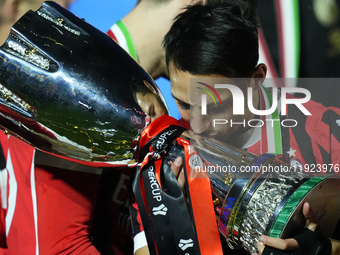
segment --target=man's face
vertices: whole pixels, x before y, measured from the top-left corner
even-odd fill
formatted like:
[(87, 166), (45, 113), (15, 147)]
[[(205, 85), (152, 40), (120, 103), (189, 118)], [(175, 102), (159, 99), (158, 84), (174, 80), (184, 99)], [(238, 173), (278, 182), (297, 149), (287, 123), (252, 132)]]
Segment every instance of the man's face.
[[(210, 80), (204, 79), (205, 83), (213, 87), (216, 83), (223, 84), (235, 84), (232, 80), (220, 75), (215, 75), (201, 76), (193, 75), (187, 72), (183, 72), (175, 68), (171, 62), (169, 68), (171, 87), (171, 91), (181, 115), (183, 119), (190, 123), (191, 128), (195, 133), (225, 141), (233, 135), (241, 134), (247, 130), (248, 128), (241, 125), (230, 125), (230, 123), (222, 125), (214, 125), (214, 119), (223, 119), (228, 120), (232, 119), (233, 122), (240, 122), (254, 118), (254, 115), (251, 113), (246, 105), (247, 100), (245, 100), (245, 115), (233, 115), (233, 98), (231, 92), (227, 89), (216, 89), (217, 92), (222, 102), (222, 107), (218, 102), (216, 106), (212, 99), (208, 94), (207, 99), (207, 114), (202, 116), (201, 109), (201, 95), (207, 93), (202, 90), (195, 87), (203, 87), (196, 83), (190, 86), (190, 78), (214, 78)], [(246, 96), (247, 86), (249, 85), (244, 84), (242, 85), (237, 85), (243, 92)], [(253, 102), (258, 105), (258, 93), (254, 93)]]

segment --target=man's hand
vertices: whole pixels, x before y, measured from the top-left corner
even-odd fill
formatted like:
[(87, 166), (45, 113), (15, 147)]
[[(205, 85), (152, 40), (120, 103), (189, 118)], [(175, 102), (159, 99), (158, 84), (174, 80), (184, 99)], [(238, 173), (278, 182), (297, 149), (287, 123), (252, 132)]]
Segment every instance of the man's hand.
[[(260, 236), (259, 240), (261, 241), (257, 243), (258, 252), (260, 253), (256, 254), (257, 253), (251, 255), (255, 255), (263, 255), (262, 254), (264, 250), (265, 246), (268, 246), (282, 250), (288, 251), (292, 251), (297, 249), (299, 248), (299, 244), (296, 240), (292, 238), (286, 239), (274, 238), (266, 236)], [(303, 210), (302, 211), (306, 221), (305, 224), (305, 228), (307, 228), (312, 231), (315, 231), (318, 225), (317, 221), (315, 217), (314, 213), (310, 207), (310, 204), (306, 201), (303, 206)]]
[(180, 185), (182, 189), (183, 190), (184, 190), (185, 182), (185, 178), (183, 168), (183, 161), (182, 157), (177, 157), (174, 162), (170, 161), (169, 160), (169, 164)]

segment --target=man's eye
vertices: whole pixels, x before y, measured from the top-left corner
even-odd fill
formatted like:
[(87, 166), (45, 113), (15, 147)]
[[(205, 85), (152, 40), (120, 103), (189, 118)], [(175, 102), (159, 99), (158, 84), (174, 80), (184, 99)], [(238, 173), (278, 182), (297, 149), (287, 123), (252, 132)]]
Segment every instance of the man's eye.
[(209, 105), (207, 108), (208, 112), (212, 112), (211, 113), (222, 110), (223, 108), (219, 105)]
[(230, 108), (232, 104), (233, 103), (227, 102), (225, 103), (223, 103), (222, 107), (220, 104), (214, 105), (209, 105), (207, 108), (207, 113), (210, 114), (225, 112), (226, 110), (230, 109)]
[(180, 106), (181, 109), (185, 110), (189, 110), (190, 108), (190, 104), (185, 103), (183, 102), (177, 101), (179, 106)]

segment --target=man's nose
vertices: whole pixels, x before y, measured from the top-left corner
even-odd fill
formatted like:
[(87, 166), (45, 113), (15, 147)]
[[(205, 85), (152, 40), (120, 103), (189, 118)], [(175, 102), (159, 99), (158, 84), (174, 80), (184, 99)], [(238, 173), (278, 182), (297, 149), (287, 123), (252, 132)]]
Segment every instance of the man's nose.
[(202, 115), (201, 113), (201, 109), (199, 108), (193, 108), (195, 109), (191, 109), (190, 124), (191, 128), (195, 133), (200, 134), (206, 131), (210, 128), (211, 124), (210, 118), (209, 115)]

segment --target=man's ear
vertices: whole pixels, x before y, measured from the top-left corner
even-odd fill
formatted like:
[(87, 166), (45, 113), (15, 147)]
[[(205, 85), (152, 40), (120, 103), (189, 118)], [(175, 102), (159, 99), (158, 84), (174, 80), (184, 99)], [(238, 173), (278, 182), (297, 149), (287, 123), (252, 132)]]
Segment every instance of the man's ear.
[(260, 87), (263, 83), (266, 77), (267, 70), (267, 66), (264, 64), (262, 63), (256, 66), (254, 71), (251, 77), (254, 81), (253, 86), (254, 90), (256, 90), (260, 88)]
[(147, 88), (148, 88), (150, 92), (157, 96), (158, 96), (158, 94), (155, 89), (148, 81), (144, 80), (143, 82)]

